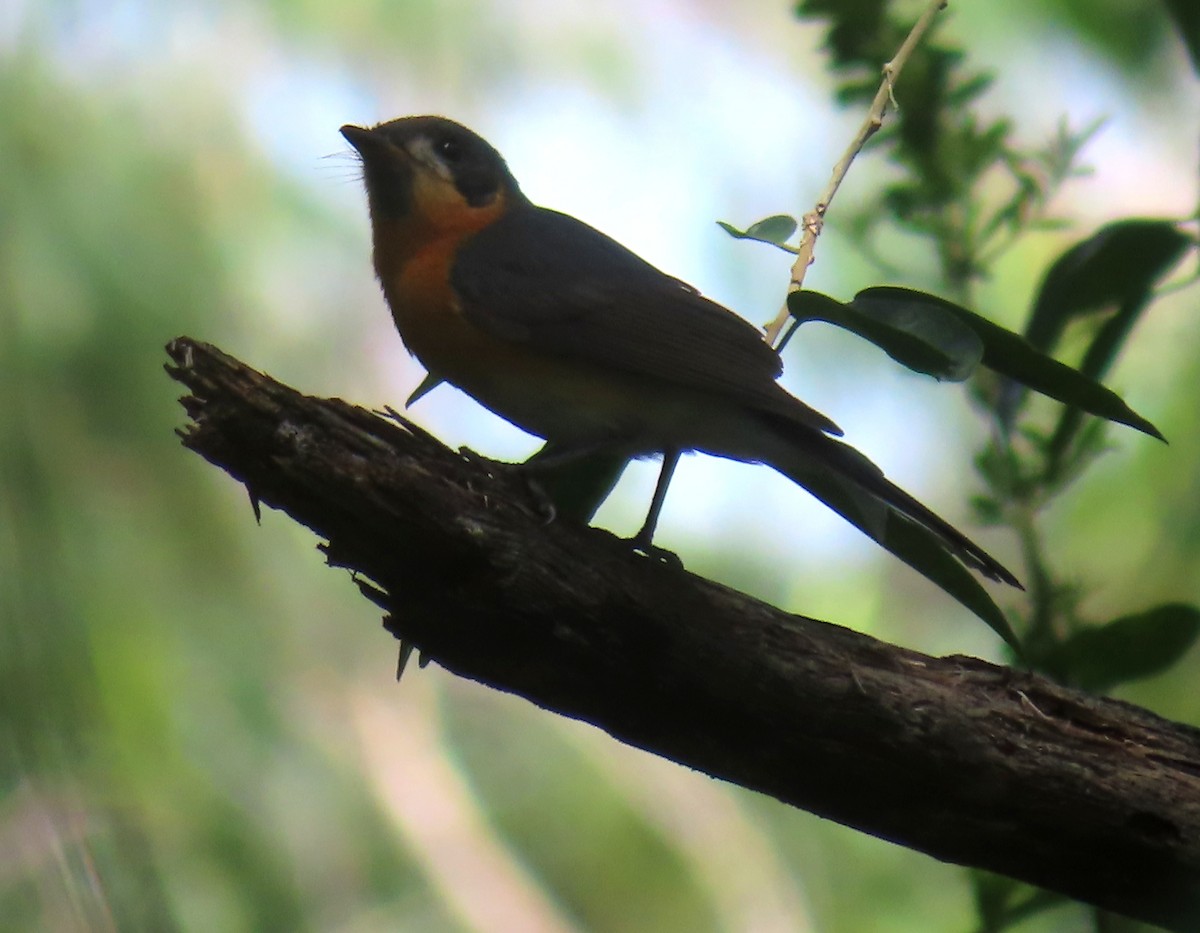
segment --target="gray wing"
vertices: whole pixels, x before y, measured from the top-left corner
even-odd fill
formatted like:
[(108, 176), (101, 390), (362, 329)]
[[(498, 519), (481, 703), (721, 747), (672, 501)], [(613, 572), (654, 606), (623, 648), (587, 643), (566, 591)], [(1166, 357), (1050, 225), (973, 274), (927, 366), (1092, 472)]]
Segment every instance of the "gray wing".
[(783, 368), (779, 357), (754, 327), (679, 280), (667, 276), (612, 239), (570, 216), (545, 209), (522, 205), (468, 240), (459, 251), (452, 273), (452, 283), (468, 320), (488, 333), (563, 358), (578, 359), (676, 386), (685, 386), (735, 399), (748, 406), (827, 433), (842, 434), (831, 420), (788, 394), (776, 381)]

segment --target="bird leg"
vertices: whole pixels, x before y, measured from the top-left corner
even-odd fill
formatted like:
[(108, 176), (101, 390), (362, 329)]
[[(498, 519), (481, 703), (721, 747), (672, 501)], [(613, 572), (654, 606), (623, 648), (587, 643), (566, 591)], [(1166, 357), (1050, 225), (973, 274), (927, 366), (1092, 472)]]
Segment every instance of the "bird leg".
[(466, 448), (460, 448), (460, 455), (485, 467), (495, 474), (505, 473), (519, 478), (535, 501), (539, 512), (547, 524), (561, 515), (586, 525), (612, 489), (628, 461), (626, 456), (618, 452), (624, 446), (609, 439), (591, 443), (570, 445), (548, 442), (523, 463), (506, 463), (486, 458)]
[(682, 563), (676, 554), (666, 549), (652, 545), (653, 538), (671, 479), (680, 457), (681, 453), (678, 449), (668, 449), (663, 452), (662, 464), (647, 516), (642, 527), (630, 541), (635, 549), (670, 564), (682, 567)]
[[(547, 523), (555, 519), (557, 511), (554, 501), (536, 477), (540, 473), (549, 475), (560, 468), (600, 454), (612, 454), (615, 445), (612, 438), (588, 444), (570, 445), (548, 443), (523, 463), (507, 463), (491, 460), (465, 448), (460, 449), (460, 455), (495, 470), (515, 473), (522, 477), (529, 491), (536, 501)], [(663, 451), (662, 465), (646, 518), (640, 530), (629, 541), (635, 550), (668, 564), (682, 566), (680, 559), (671, 551), (653, 545), (653, 538), (669, 485), (681, 454), (679, 449), (668, 449)]]

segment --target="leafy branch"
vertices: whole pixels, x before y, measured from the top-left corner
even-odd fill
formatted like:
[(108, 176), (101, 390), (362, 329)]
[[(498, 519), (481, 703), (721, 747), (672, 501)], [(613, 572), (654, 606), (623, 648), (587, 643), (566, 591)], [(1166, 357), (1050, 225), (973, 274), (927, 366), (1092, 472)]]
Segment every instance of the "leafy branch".
[[(874, 244), (882, 231), (900, 230), (928, 243), (937, 261), (942, 286), (954, 301), (908, 288), (870, 286), (846, 302), (799, 287), (829, 202), (825, 194), (801, 224), (781, 213), (741, 230), (722, 224), (732, 235), (769, 242), (796, 256), (787, 307), (791, 322), (780, 347), (806, 322), (821, 321), (845, 328), (880, 347), (899, 364), (950, 383), (971, 379), (971, 394), (991, 428), (989, 441), (974, 459), (984, 488), (974, 503), (981, 521), (1010, 528), (1021, 545), (1028, 591), (1024, 605), (1008, 613), (1023, 643), (1023, 662), (1063, 683), (1098, 691), (1159, 673), (1177, 662), (1200, 635), (1200, 609), (1186, 604), (1159, 604), (1114, 619), (1086, 620), (1080, 611), (1085, 585), (1066, 582), (1055, 572), (1038, 524), (1041, 514), (1109, 448), (1109, 422), (1122, 423), (1161, 440), (1159, 431), (1101, 382), (1185, 255), (1198, 256), (1196, 236), (1173, 218), (1130, 218), (1113, 221), (1075, 243), (1048, 267), (1021, 334), (1006, 330), (970, 309), (973, 284), (989, 275), (998, 259), (1030, 232), (1067, 226), (1051, 212), (1053, 197), (1065, 183), (1088, 173), (1079, 158), (1103, 121), (1073, 129), (1064, 118), (1046, 144), (1026, 148), (1015, 141), (1011, 118), (981, 119), (973, 108), (994, 77), (966, 69), (964, 51), (933, 36), (909, 52), (903, 83), (895, 83), (884, 62), (908, 27), (885, 0), (801, 0), (798, 16), (823, 21), (840, 103), (855, 105), (871, 100), (868, 124), (881, 114), (874, 76), (882, 66), (889, 95), (894, 91), (899, 116), (875, 136), (875, 147), (901, 174), (846, 223), (862, 253), (895, 270)], [(1062, 899), (978, 874), (973, 878), (982, 929), (993, 933)], [(1200, 21), (1185, 3), (1168, 4), (1192, 55), (1200, 45)], [(1091, 328), (1082, 357), (1074, 368), (1057, 359), (1065, 334), (1079, 332), (1081, 324)], [(1064, 404), (1047, 428), (1029, 403), (1034, 392)], [(999, 609), (992, 605), (974, 611), (987, 622)], [(798, 247), (787, 242), (799, 226), (805, 231)], [(772, 340), (785, 324), (777, 319), (767, 331)]]
[[(801, 290), (808, 266), (812, 263), (817, 239), (823, 227), (825, 215), (852, 163), (869, 139), (882, 128), (884, 117), (890, 104), (895, 107), (895, 83), (904, 67), (922, 39), (932, 26), (935, 16), (947, 6), (947, 0), (931, 0), (908, 34), (895, 55), (882, 65), (883, 79), (875, 93), (864, 122), (835, 166), (829, 182), (819, 198), (813, 210), (803, 217), (803, 233), (792, 268), (789, 294)], [(791, 315), (786, 304), (773, 321), (765, 328), (766, 338), (769, 343), (775, 344)]]

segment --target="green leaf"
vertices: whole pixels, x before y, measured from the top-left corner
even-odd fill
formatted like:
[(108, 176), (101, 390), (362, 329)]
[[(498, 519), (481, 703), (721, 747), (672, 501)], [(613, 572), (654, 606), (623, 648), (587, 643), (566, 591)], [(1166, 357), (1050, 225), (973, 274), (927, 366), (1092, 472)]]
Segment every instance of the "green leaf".
[(1194, 70), (1200, 75), (1200, 6), (1193, 0), (1163, 0), (1174, 20), (1178, 31), (1189, 52)]
[(845, 482), (838, 476), (820, 467), (802, 468), (792, 463), (787, 473), (790, 478), (887, 550), (961, 603), (1003, 638), (1018, 655), (1022, 655), (1021, 646), (1006, 617), (976, 577), (956, 559), (937, 535), (896, 512), (876, 498)]
[(999, 933), (1034, 915), (1067, 902), (1065, 895), (1040, 889), (1007, 877), (976, 869), (970, 872), (972, 891), (978, 916), (980, 933)]
[(1108, 224), (1093, 235), (1068, 249), (1051, 265), (1041, 285), (1024, 335), (1032, 345), (1046, 352), (1053, 351), (1069, 321), (1077, 317), (1123, 304), (1150, 291), (1163, 274), (1175, 264), (1192, 241), (1169, 220), (1130, 219)]
[(980, 73), (963, 81), (950, 89), (946, 99), (947, 104), (955, 108), (966, 106), (987, 91), (994, 82), (995, 76), (988, 73)]
[[(931, 375), (953, 381), (963, 381), (971, 375), (982, 360), (984, 346), (975, 331), (937, 303), (904, 300), (898, 301), (885, 294), (867, 292), (857, 294), (848, 307), (878, 328), (887, 328), (894, 340), (901, 336), (931, 349), (946, 361), (940, 372), (918, 369)], [(906, 362), (881, 343), (884, 350), (901, 362)], [(907, 344), (895, 343), (894, 349), (898, 350)]]
[(794, 234), (797, 228), (797, 220), (789, 215), (774, 215), (754, 223), (746, 232), (747, 237), (777, 244), (783, 244)]
[(787, 245), (787, 241), (797, 230), (797, 221), (789, 215), (773, 215), (755, 223), (745, 230), (741, 230), (723, 221), (717, 221), (718, 225), (730, 235), (739, 239), (750, 239), (782, 247), (791, 251), (791, 247)]
[[(1160, 276), (1168, 270), (1179, 257), (1181, 250), (1168, 251), (1164, 242), (1157, 269), (1149, 265), (1143, 270), (1143, 278), (1130, 281), (1130, 290), (1120, 303), (1117, 313), (1108, 319), (1095, 336), (1080, 365), (1080, 371), (1086, 376), (1098, 380), (1105, 374), (1126, 342), (1131, 331), (1152, 300), (1152, 289)], [(1078, 409), (1068, 409), (1062, 416), (1049, 445), (1049, 472), (1058, 470), (1082, 423), (1082, 417)], [(1177, 241), (1175, 245), (1181, 247), (1189, 244), (1185, 237), (1182, 243)], [(1174, 234), (1183, 235), (1171, 228)]]
[(1142, 613), (1123, 617), (1104, 625), (1079, 631), (1060, 646), (1052, 660), (1053, 667), (1073, 683), (1092, 692), (1105, 691), (1118, 684), (1153, 676), (1172, 666), (1191, 648), (1200, 633), (1200, 609), (1186, 604), (1167, 604)]
[[(1156, 220), (1127, 220), (1107, 225), (1088, 239), (1072, 247), (1052, 265), (1042, 285), (1026, 333), (1031, 342), (1044, 350), (1054, 347), (1072, 318), (1115, 306), (1117, 311), (1096, 334), (1078, 370), (1089, 379), (1099, 381), (1115, 360), (1133, 328), (1150, 303), (1153, 288), (1193, 242), (1171, 222)], [(1082, 414), (1076, 409), (1064, 411), (1049, 447), (1049, 471), (1057, 471), (1081, 424)], [(1011, 424), (1024, 393), (1016, 386), (1003, 389), (997, 409), (1004, 423)]]
[(1085, 411), (1134, 428), (1161, 440), (1163, 436), (1153, 424), (1133, 411), (1118, 395), (1082, 373), (1037, 350), (1022, 336), (999, 326), (977, 314), (936, 296), (914, 290), (891, 286), (878, 286), (860, 292), (853, 301), (857, 305), (864, 296), (879, 296), (893, 300), (936, 304), (972, 328), (983, 343), (982, 365), (1058, 401), (1081, 408)]
[(1002, 505), (993, 497), (977, 495), (970, 499), (977, 523), (984, 525), (1000, 525), (1004, 520), (1005, 515)]
[(1080, 409), (1068, 408), (1064, 412), (1057, 429), (1052, 437), (1041, 445), (1045, 463), (1041, 469), (1040, 481), (1049, 491), (1057, 485), (1064, 485), (1074, 479), (1093, 461), (1112, 447), (1109, 441), (1108, 422), (1098, 419), (1090, 419), (1085, 422)]
[(874, 343), (895, 360), (910, 369), (941, 379), (963, 381), (974, 371), (983, 356), (983, 345), (972, 329), (935, 304), (910, 300), (895, 301), (885, 295), (860, 294), (848, 305), (818, 292), (803, 290), (788, 296), (789, 309), (798, 322), (819, 320), (844, 328)]
[(1003, 921), (1010, 903), (1021, 887), (1021, 883), (1008, 877), (979, 870), (970, 870), (970, 875), (972, 894), (981, 929), (987, 931), (1003, 930)]

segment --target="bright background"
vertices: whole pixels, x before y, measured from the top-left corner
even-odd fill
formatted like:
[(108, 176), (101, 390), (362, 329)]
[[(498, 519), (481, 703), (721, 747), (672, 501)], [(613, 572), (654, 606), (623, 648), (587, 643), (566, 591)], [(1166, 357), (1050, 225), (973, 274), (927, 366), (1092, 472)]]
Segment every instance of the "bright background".
[[(473, 0), (185, 1), (7, 0), (0, 13), (0, 916), (3, 929), (827, 931), (969, 930), (973, 915), (965, 873), (621, 746), (603, 734), (431, 668), (394, 683), (395, 644), (344, 574), (324, 568), (311, 536), (274, 511), (257, 528), (242, 488), (178, 446), (179, 388), (162, 374), (163, 343), (182, 333), (212, 342), (300, 389), (376, 406), (403, 401), (422, 376), (396, 337), (371, 273), (364, 198), (339, 125), (425, 112), (456, 117), (496, 144), (533, 200), (577, 215), (759, 324), (774, 315), (786, 286), (789, 256), (727, 237), (714, 224), (808, 209), (861, 116), (833, 109), (815, 24), (797, 24), (785, 2)], [(1185, 57), (1154, 3), (954, 3), (945, 28), (999, 78), (984, 106), (1013, 115), (1029, 143), (1047, 137), (1060, 117), (1110, 120), (1087, 154), (1096, 173), (1070, 186), (1056, 206), (1076, 227), (1029, 238), (979, 292), (980, 311), (1018, 327), (1040, 271), (1067, 243), (1119, 215), (1184, 217), (1195, 209), (1200, 100)], [(659, 539), (697, 570), (779, 604), (927, 651), (1001, 657), (995, 637), (956, 605), (765, 469), (689, 457), (671, 490)], [(1115, 450), (1046, 517), (1053, 563), (1093, 592), (1085, 606), (1102, 619), (1171, 599), (1200, 601), (1200, 439), (1195, 289), (1158, 303), (1110, 382), (1172, 439), (1170, 448), (1119, 430)], [(814, 330), (788, 348), (786, 384), (832, 417), (896, 479), (955, 520), (969, 520), (970, 454), (984, 435), (959, 389), (912, 376), (846, 335)], [(443, 439), (495, 456), (522, 456), (534, 443), (445, 387), (413, 409)], [(807, 284), (843, 297), (878, 280), (837, 229), (836, 207)], [(1122, 693), (1170, 717), (1200, 723), (1195, 651), (1171, 675)], [(654, 479), (649, 464), (632, 471), (599, 519), (620, 534), (635, 531)], [(839, 204), (868, 197), (887, 169), (868, 158), (854, 168)], [(902, 243), (891, 257), (929, 286), (930, 263)], [(1027, 929), (1082, 929), (1082, 914), (1063, 909)], [(1014, 564), (1017, 549), (1002, 533), (978, 530), (979, 540)]]

